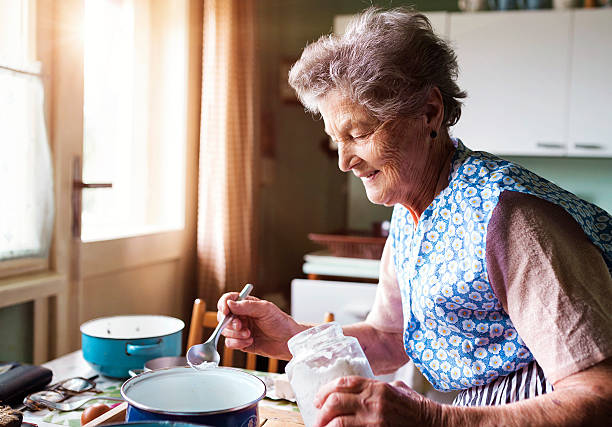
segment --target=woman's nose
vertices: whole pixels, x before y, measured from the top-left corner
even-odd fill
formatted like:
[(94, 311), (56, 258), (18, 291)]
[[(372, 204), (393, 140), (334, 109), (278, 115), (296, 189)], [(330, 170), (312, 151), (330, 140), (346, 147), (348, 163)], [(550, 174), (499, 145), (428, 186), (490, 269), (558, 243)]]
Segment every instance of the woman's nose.
[(346, 172), (350, 171), (354, 167), (359, 163), (359, 159), (352, 151), (349, 144), (342, 143), (338, 143), (338, 166), (341, 171)]

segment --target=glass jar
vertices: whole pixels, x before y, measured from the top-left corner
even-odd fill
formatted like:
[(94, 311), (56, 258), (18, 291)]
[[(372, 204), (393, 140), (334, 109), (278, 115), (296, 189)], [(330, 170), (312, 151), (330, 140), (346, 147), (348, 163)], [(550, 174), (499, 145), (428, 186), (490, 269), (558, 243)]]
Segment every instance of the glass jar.
[(347, 376), (357, 376), (373, 378), (373, 374), (368, 361), (356, 337), (344, 336), (341, 326), (335, 322), (329, 322), (309, 329), (294, 336), (288, 342), (288, 346), (293, 357), (286, 367), (286, 371), (293, 390), (303, 419), (306, 426), (312, 426), (316, 420), (317, 412), (313, 402), (315, 396), (321, 386), (337, 378)]

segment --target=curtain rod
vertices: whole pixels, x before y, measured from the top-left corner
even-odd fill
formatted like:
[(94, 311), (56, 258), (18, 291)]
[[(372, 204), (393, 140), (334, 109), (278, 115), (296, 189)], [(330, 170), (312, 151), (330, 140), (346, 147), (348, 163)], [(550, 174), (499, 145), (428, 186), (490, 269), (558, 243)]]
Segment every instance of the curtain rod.
[(39, 77), (43, 77), (42, 73), (39, 73), (21, 70), (2, 65), (0, 65), (0, 69), (1, 69), (17, 73), (22, 74), (24, 74)]

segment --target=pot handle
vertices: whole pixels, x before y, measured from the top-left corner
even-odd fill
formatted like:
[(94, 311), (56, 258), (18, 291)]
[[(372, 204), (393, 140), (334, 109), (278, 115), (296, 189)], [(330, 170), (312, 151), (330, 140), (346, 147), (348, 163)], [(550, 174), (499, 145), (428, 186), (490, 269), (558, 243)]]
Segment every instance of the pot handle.
[(146, 371), (144, 370), (146, 369), (132, 369), (128, 371), (130, 377), (134, 377)]
[(161, 338), (157, 343), (153, 344), (148, 344), (144, 345), (127, 343), (126, 346), (126, 352), (128, 355), (141, 356), (146, 356), (159, 355), (161, 354), (160, 349), (162, 341)]

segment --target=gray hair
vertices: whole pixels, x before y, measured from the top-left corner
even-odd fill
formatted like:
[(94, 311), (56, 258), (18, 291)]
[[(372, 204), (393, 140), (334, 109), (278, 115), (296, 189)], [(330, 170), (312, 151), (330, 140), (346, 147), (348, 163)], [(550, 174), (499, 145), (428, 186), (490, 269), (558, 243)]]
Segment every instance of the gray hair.
[(300, 59), (293, 66), (289, 74), (289, 83), (294, 89), (305, 109), (318, 114), (317, 101), (331, 91), (337, 89), (354, 102), (365, 107), (377, 120), (384, 121), (404, 116), (416, 116), (421, 112), (433, 87), (437, 87), (441, 91), (444, 107), (443, 126), (452, 126), (459, 120), (461, 113), (461, 100), (467, 96), (456, 84), (458, 69), (455, 54), (448, 44), (434, 33), (428, 19), (423, 15), (409, 8), (396, 8), (386, 11), (371, 6), (350, 22), (344, 35), (326, 35), (305, 47)]

